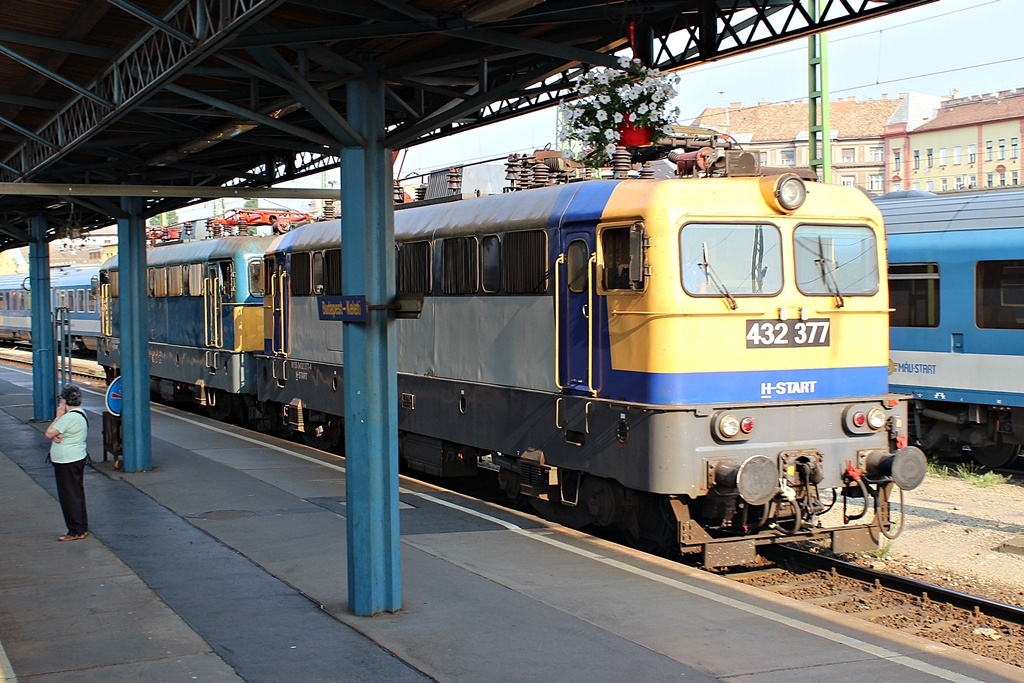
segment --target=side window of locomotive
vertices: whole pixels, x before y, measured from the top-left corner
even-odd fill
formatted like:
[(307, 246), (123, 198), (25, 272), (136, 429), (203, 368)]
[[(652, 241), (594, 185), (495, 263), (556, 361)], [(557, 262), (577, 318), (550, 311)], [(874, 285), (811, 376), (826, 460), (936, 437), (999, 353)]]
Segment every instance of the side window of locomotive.
[(803, 293), (812, 296), (870, 296), (878, 292), (879, 278), (878, 259), (875, 235), (871, 228), (813, 225), (800, 225), (794, 232), (794, 257), (797, 288)]
[(502, 271), (504, 290), (506, 294), (544, 294), (548, 289), (548, 268), (546, 232), (542, 230), (505, 233), (502, 251)]
[(180, 297), (183, 293), (183, 285), (182, 268), (176, 265), (168, 267), (167, 272), (167, 294), (171, 297)]
[(976, 326), (985, 329), (1024, 329), (1024, 260), (1008, 260), (1006, 261), (979, 261), (976, 266)]
[(487, 235), (482, 238), (480, 255), (481, 267), (481, 287), (484, 292), (491, 293), (497, 292), (501, 284), (501, 246), (499, 237), (495, 235)]
[(188, 288), (190, 296), (203, 296), (204, 269), (203, 264), (197, 263), (193, 264), (189, 264), (188, 284)]
[(432, 293), (431, 260), (430, 242), (425, 241), (403, 243), (397, 247), (397, 265), (396, 272), (398, 293), (417, 293), (428, 294)]
[(939, 323), (940, 281), (938, 263), (920, 263), (918, 264), (890, 264), (888, 270), (890, 306), (890, 327), (937, 327)]
[(150, 269), (151, 275), (151, 296), (162, 298), (167, 296), (167, 269), (164, 267)]
[(314, 252), (311, 259), (312, 277), (312, 293), (317, 294), (322, 294), (324, 290), (324, 258), (322, 252)]
[(247, 262), (247, 266), (249, 285), (249, 293), (254, 296), (262, 296), (264, 292), (263, 271), (263, 264), (261, 259), (255, 259)]
[(475, 237), (446, 238), (442, 242), (442, 290), (444, 294), (473, 294), (477, 293), (478, 271), (478, 265), (477, 242)]
[(324, 257), (324, 294), (329, 295), (340, 295), (343, 293), (342, 288), (342, 254), (340, 249), (325, 250)]
[(221, 294), (226, 297), (232, 297), (235, 291), (234, 278), (234, 273), (231, 261), (224, 261), (219, 264), (221, 277)]
[(578, 239), (571, 242), (567, 249), (566, 257), (567, 269), (567, 286), (571, 292), (580, 293), (587, 289), (589, 272), (589, 251), (586, 241)]
[(680, 256), (682, 285), (685, 292), (693, 296), (727, 297), (761, 296), (775, 296), (783, 289), (781, 234), (775, 226), (764, 224), (706, 224), (692, 223), (684, 226), (680, 232)]
[(311, 254), (307, 252), (303, 253), (294, 253), (291, 255), (289, 272), (290, 292), (291, 296), (304, 296), (312, 293), (311, 260)]
[(646, 239), (642, 222), (630, 227), (612, 228), (606, 229), (601, 233), (602, 275), (602, 284), (606, 290), (643, 290), (645, 285), (646, 261)]
[(119, 270), (112, 270), (108, 272), (110, 291), (111, 298), (119, 298)]

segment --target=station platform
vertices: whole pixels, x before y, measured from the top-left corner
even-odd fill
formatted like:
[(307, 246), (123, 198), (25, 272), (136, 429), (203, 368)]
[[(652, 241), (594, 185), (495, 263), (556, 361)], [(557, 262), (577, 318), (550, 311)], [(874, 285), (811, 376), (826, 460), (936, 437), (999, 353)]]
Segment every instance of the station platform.
[[(32, 424), (31, 374), (4, 366), (0, 376), (0, 681), (486, 681), (669, 681), (804, 682), (841, 679), (875, 681), (1020, 681), (1022, 670), (749, 587), (411, 480), (401, 480), (401, 547), (403, 606), (399, 613), (354, 617), (347, 607), (344, 459), (301, 446), (156, 405), (152, 411), (153, 471), (127, 475), (102, 462), (85, 474), (91, 535), (82, 541), (56, 542), (64, 530), (41, 424)], [(85, 391), (91, 425), (90, 452), (101, 455), (101, 394)]]

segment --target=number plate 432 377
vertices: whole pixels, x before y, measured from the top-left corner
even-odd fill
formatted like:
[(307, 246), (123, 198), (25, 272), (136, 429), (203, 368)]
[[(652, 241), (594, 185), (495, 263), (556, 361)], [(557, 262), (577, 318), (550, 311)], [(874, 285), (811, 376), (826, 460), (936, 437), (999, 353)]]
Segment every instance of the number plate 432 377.
[(808, 319), (806, 320), (746, 320), (746, 348), (830, 346), (830, 319)]

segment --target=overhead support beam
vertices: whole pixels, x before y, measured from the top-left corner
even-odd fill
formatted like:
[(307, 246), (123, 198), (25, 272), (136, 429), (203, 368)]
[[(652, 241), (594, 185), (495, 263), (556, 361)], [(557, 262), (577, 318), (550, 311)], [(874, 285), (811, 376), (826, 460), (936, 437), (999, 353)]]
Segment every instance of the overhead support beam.
[(172, 25), (165, 22), (134, 5), (123, 0), (106, 0), (111, 4), (118, 7), (153, 27), (170, 35), (176, 38), (187, 45), (194, 46), (197, 41), (195, 37), (188, 34)]
[(53, 81), (63, 86), (96, 103), (108, 108), (112, 108), (113, 104), (105, 99), (69, 80), (64, 78), (55, 72), (33, 61), (0, 44), (0, 53), (43, 75)]
[(108, 48), (47, 36), (26, 33), (0, 28), (0, 41), (7, 43), (12, 43), (58, 51), (60, 52), (109, 60), (113, 59), (116, 55), (116, 51)]
[(254, 112), (250, 110), (210, 96), (171, 83), (166, 89), (177, 94), (189, 97), (195, 100), (251, 120), (255, 122), (307, 140), (321, 144), (325, 147), (330, 147), (337, 144), (337, 141), (280, 120)]
[(80, 185), (53, 183), (0, 183), (0, 195), (49, 196), (111, 196), (150, 197), (154, 198), (171, 197), (205, 199), (228, 198), (280, 198), (313, 199), (333, 198), (335, 194), (324, 188), (270, 188), (181, 186), (165, 185), (153, 186), (141, 185), (89, 184)]
[(496, 30), (479, 28), (454, 31), (445, 31), (447, 35), (464, 38), (489, 45), (497, 45), (518, 50), (527, 53), (540, 54), (567, 60), (569, 62), (577, 62), (617, 69), (621, 68), (616, 57), (609, 54), (578, 48), (565, 44), (536, 39), (520, 35), (515, 35)]

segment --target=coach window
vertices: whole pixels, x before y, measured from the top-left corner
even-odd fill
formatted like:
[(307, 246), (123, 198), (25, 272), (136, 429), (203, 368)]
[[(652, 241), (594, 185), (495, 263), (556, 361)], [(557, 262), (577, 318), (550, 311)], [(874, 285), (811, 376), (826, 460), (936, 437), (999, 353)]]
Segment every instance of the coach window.
[(403, 243), (397, 246), (397, 264), (396, 273), (398, 293), (415, 293), (430, 294), (432, 290), (431, 263), (431, 254), (430, 243), (425, 241)]
[(324, 264), (322, 252), (314, 252), (311, 257), (312, 259), (311, 265), (312, 271), (312, 293), (317, 294), (322, 294), (324, 290)]
[(1024, 260), (1008, 260), (1004, 261), (981, 261), (976, 264), (976, 323), (979, 328), (988, 329), (1024, 329)]
[(548, 265), (546, 232), (541, 230), (505, 233), (502, 250), (502, 265), (503, 287), (506, 294), (542, 294), (547, 291)]
[(85, 312), (85, 289), (76, 289), (76, 298), (77, 304), (76, 308), (78, 312)]
[(290, 268), (290, 294), (293, 296), (305, 296), (312, 293), (311, 265), (311, 254), (307, 252), (302, 253), (294, 253), (291, 255)]
[(890, 264), (888, 271), (890, 306), (890, 327), (937, 327), (939, 323), (940, 282), (938, 264), (932, 263), (920, 263), (918, 264)]
[(478, 263), (477, 242), (475, 237), (446, 238), (442, 242), (442, 290), (444, 294), (476, 294), (478, 286)]
[(247, 262), (248, 277), (249, 283), (249, 294), (256, 296), (260, 296), (264, 294), (263, 269), (262, 259), (254, 259)]
[(324, 252), (324, 294), (329, 295), (342, 295), (342, 255), (340, 249), (331, 249)]
[(497, 292), (501, 283), (501, 256), (500, 241), (498, 235), (487, 235), (482, 238), (481, 245), (481, 286), (483, 291), (489, 293)]
[(167, 272), (167, 295), (173, 297), (180, 297), (183, 293), (183, 287), (182, 268), (176, 265), (168, 267)]
[(878, 258), (874, 231), (867, 227), (855, 227), (812, 225), (801, 225), (794, 232), (794, 252), (796, 283), (800, 293), (812, 296), (834, 296), (839, 303), (844, 296), (871, 296), (878, 292), (879, 281)]
[(684, 226), (680, 233), (680, 253), (683, 290), (692, 296), (721, 297), (727, 299), (744, 296), (774, 296), (782, 290), (782, 256), (780, 231), (774, 226), (761, 224), (710, 224), (692, 223)]

